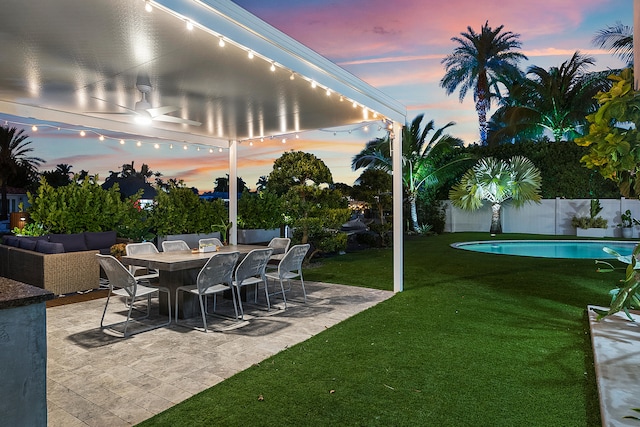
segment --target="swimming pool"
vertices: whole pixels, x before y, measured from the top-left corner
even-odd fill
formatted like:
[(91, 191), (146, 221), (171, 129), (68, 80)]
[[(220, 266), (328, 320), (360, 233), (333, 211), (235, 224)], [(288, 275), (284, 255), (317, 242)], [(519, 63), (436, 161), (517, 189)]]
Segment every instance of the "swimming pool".
[(630, 255), (637, 243), (624, 241), (596, 241), (574, 240), (515, 240), (511, 241), (486, 241), (458, 242), (450, 245), (455, 248), (485, 253), (524, 256), (550, 258), (595, 259), (611, 259), (615, 257), (603, 251), (603, 247), (608, 247), (623, 255)]

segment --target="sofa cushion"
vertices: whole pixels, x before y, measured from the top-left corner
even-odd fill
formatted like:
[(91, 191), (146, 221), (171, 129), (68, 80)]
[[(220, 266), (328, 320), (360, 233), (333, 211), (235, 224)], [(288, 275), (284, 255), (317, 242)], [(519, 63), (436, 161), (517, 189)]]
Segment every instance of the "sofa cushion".
[(64, 247), (64, 252), (73, 252), (84, 251), (88, 250), (86, 245), (84, 236), (81, 232), (77, 234), (53, 234), (49, 235), (49, 241), (55, 243), (62, 243)]
[(107, 249), (107, 254), (109, 248), (116, 243), (117, 234), (116, 231), (108, 231), (104, 232), (84, 232), (85, 242), (88, 250), (102, 250)]
[(64, 253), (64, 247), (62, 243), (56, 243), (50, 242), (43, 240), (38, 240), (35, 249), (38, 253), (51, 254)]
[(9, 246), (18, 247), (19, 245), (19, 238), (15, 236), (4, 236), (3, 238), (3, 242), (4, 244)]
[(18, 239), (19, 241), (19, 245), (18, 247), (22, 249), (34, 251), (36, 247), (37, 243), (37, 239), (23, 237)]

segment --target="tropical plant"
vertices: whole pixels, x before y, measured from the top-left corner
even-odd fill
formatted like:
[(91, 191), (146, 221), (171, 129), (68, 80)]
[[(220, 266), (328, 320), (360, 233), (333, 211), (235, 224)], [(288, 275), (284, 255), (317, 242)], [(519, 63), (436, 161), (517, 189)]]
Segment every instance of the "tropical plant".
[(600, 73), (587, 73), (586, 68), (595, 62), (594, 58), (575, 52), (571, 58), (563, 63), (558, 67), (552, 67), (547, 70), (541, 67), (533, 66), (529, 67), (527, 74), (528, 78), (522, 80), (521, 84), (511, 89), (506, 105), (497, 111), (494, 115), (503, 116), (507, 126), (513, 129), (513, 134), (529, 128), (546, 129), (552, 134), (555, 141), (560, 141), (565, 137), (573, 139), (581, 127), (586, 124), (585, 116), (595, 111), (597, 107), (597, 101), (593, 98), (599, 91), (608, 89), (610, 85), (607, 79), (603, 79)]
[(66, 164), (58, 164), (54, 170), (42, 172), (41, 176), (46, 179), (47, 183), (55, 188), (67, 185), (74, 181), (72, 181), (73, 174), (71, 170), (73, 166)]
[(572, 226), (576, 228), (586, 229), (591, 228), (607, 228), (608, 222), (607, 220), (597, 215), (602, 211), (602, 207), (599, 199), (591, 199), (590, 204), (590, 216), (574, 216), (571, 221)]
[[(628, 318), (632, 321), (634, 320), (629, 311), (631, 309), (640, 309), (640, 266), (637, 261), (640, 254), (640, 245), (636, 245), (631, 255), (625, 256), (610, 248), (604, 246), (603, 250), (607, 253), (616, 257), (618, 261), (627, 264), (624, 279), (619, 282), (618, 286), (610, 291), (612, 298), (609, 310), (593, 309), (598, 315), (598, 320), (607, 316), (610, 316), (620, 311), (624, 311)], [(606, 266), (606, 268), (598, 268), (598, 271), (603, 273), (616, 271), (619, 268), (614, 267), (611, 263), (606, 261), (596, 260), (596, 264), (601, 264)]]
[(492, 213), (490, 233), (494, 235), (502, 232), (501, 219), (501, 211), (503, 203), (510, 201), (515, 207), (519, 207), (530, 201), (539, 202), (541, 181), (540, 172), (530, 160), (524, 157), (517, 156), (507, 160), (499, 160), (491, 157), (482, 159), (464, 174), (460, 182), (453, 187), (450, 192), (450, 199), (455, 207), (471, 211), (476, 210), (483, 206), (483, 200), (491, 203)]
[(615, 25), (608, 27), (597, 32), (592, 41), (593, 44), (602, 48), (607, 49), (615, 56), (616, 56), (624, 62), (630, 67), (633, 65), (633, 27), (627, 26), (618, 21)]
[[(411, 229), (417, 231), (420, 226), (418, 222), (416, 203), (418, 193), (426, 187), (436, 187), (449, 177), (458, 173), (466, 168), (471, 157), (460, 153), (455, 150), (463, 144), (461, 140), (445, 133), (445, 130), (455, 124), (451, 121), (443, 127), (436, 130), (434, 120), (429, 121), (422, 129), (421, 125), (424, 115), (420, 114), (409, 125), (404, 125), (402, 132), (402, 160), (403, 166), (402, 175), (404, 191), (410, 206)], [(368, 142), (364, 149), (352, 158), (352, 168), (356, 170), (362, 168), (374, 168), (388, 172), (392, 172), (391, 144), (390, 135), (388, 134), (383, 138), (377, 138)], [(426, 138), (434, 131), (429, 140)]]
[(600, 106), (597, 111), (587, 116), (589, 127), (589, 133), (582, 137), (575, 140), (578, 145), (589, 147), (589, 152), (580, 159), (588, 168), (598, 170), (604, 178), (611, 180), (617, 184), (622, 195), (626, 197), (637, 197), (640, 193), (640, 180), (636, 179), (640, 171), (640, 98), (639, 93), (633, 89), (633, 72), (631, 68), (627, 68), (618, 75), (612, 75), (608, 78), (613, 81), (613, 85), (609, 91), (597, 93), (596, 98)]
[(0, 191), (1, 195), (0, 202), (1, 207), (0, 212), (0, 220), (6, 220), (8, 217), (8, 206), (7, 189), (10, 179), (18, 174), (20, 169), (35, 170), (44, 160), (40, 158), (28, 155), (34, 149), (28, 146), (32, 143), (28, 140), (28, 135), (24, 134), (24, 130), (19, 130), (14, 127), (0, 126)]
[(446, 91), (448, 96), (460, 88), (459, 98), (462, 103), (468, 91), (472, 90), (479, 124), (480, 144), (487, 145), (487, 114), (490, 109), (492, 95), (491, 88), (494, 87), (494, 93), (498, 92), (496, 87), (504, 76), (511, 77), (516, 76), (521, 73), (517, 66), (518, 62), (522, 59), (528, 59), (525, 55), (517, 51), (521, 46), (519, 35), (509, 31), (503, 32), (503, 24), (494, 29), (488, 26), (488, 20), (481, 28), (480, 33), (476, 33), (471, 27), (467, 27), (467, 32), (451, 39), (458, 44), (453, 53), (444, 58), (442, 62), (445, 66), (445, 76), (441, 79), (440, 84)]

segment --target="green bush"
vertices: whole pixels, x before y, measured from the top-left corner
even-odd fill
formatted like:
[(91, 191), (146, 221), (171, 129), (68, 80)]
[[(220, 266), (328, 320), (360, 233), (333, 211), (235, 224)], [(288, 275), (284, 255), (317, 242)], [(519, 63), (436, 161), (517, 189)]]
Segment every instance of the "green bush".
[(273, 192), (265, 191), (258, 193), (251, 193), (245, 190), (238, 201), (238, 228), (245, 229), (270, 229), (279, 228), (284, 222), (282, 199)]
[(155, 204), (148, 218), (151, 228), (157, 235), (162, 236), (173, 234), (206, 233), (212, 232), (214, 226), (227, 221), (228, 213), (223, 201), (219, 199), (211, 201), (203, 200), (189, 188), (173, 186), (167, 191), (159, 191), (155, 199)]
[(92, 232), (117, 230), (120, 225), (128, 223), (131, 219), (132, 209), (136, 196), (122, 201), (117, 185), (107, 190), (102, 189), (93, 179), (86, 179), (80, 184), (73, 183), (68, 185), (56, 188), (51, 186), (43, 179), (36, 193), (28, 193), (30, 206), (28, 210), (32, 221), (39, 225), (47, 233), (78, 233), (88, 231)]

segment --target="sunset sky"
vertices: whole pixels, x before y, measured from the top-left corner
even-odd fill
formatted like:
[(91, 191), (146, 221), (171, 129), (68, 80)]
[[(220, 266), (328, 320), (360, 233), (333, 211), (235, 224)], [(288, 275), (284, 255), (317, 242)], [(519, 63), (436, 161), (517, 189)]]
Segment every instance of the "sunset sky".
[[(530, 58), (520, 66), (525, 70), (530, 64), (545, 67), (558, 66), (578, 50), (595, 58), (596, 64), (591, 71), (622, 67), (622, 63), (607, 52), (594, 47), (591, 41), (596, 32), (619, 21), (626, 25), (633, 26), (633, 0), (541, 0), (526, 2), (518, 0), (455, 0), (451, 1), (399, 0), (392, 2), (377, 0), (235, 0), (237, 4), (341, 66), (356, 76), (406, 105), (408, 121), (423, 113), (440, 128), (450, 121), (457, 122), (449, 131), (469, 144), (478, 140), (477, 120), (470, 93), (462, 104), (456, 93), (448, 97), (438, 84), (445, 71), (440, 61), (457, 46), (450, 39), (471, 27), (477, 32), (486, 20), (492, 28), (504, 24), (504, 30), (520, 34), (522, 52)], [(210, 155), (210, 161), (202, 162), (202, 153), (176, 147), (172, 150), (155, 150), (149, 145), (138, 148), (130, 144), (122, 146), (115, 141), (100, 142), (95, 138), (79, 137), (75, 131), (53, 128), (42, 128), (35, 133), (31, 132), (29, 120), (2, 115), (0, 119), (25, 123), (35, 155), (47, 161), (39, 170), (49, 170), (61, 163), (71, 164), (75, 172), (86, 170), (104, 179), (110, 170), (119, 170), (122, 164), (134, 161), (137, 169), (146, 162), (151, 170), (161, 172), (165, 178), (178, 178), (202, 191), (212, 190), (215, 178), (228, 173), (226, 153)], [(300, 150), (314, 153), (328, 165), (336, 181), (351, 185), (362, 171), (353, 172), (350, 166), (353, 155), (360, 151), (368, 140), (384, 135), (376, 128), (366, 130), (354, 128), (301, 133), (300, 138), (283, 144), (278, 141), (258, 146), (239, 146), (238, 173), (252, 189), (261, 175), (268, 175), (275, 159), (288, 150)], [(127, 135), (122, 137), (131, 140), (136, 137)]]

